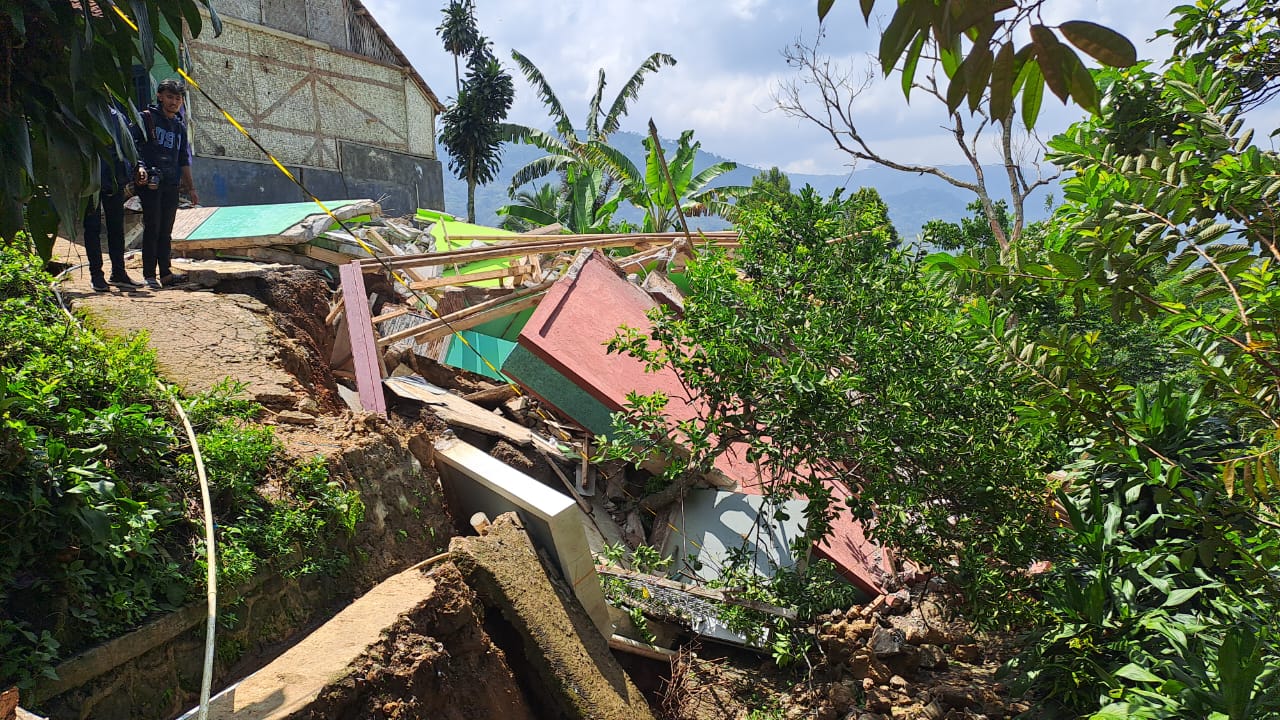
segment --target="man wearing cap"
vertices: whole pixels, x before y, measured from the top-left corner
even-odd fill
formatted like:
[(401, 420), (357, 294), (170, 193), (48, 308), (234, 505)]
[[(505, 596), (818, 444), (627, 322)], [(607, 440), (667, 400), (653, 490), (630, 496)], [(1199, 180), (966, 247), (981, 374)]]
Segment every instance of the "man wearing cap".
[(172, 272), (171, 263), (172, 230), (179, 202), (179, 192), (185, 193), (193, 203), (199, 204), (192, 178), (186, 128), (179, 114), (185, 102), (186, 86), (180, 80), (169, 78), (158, 84), (156, 101), (141, 113), (143, 122), (132, 131), (141, 158), (135, 175), (135, 185), (142, 205), (144, 222), (142, 252), (144, 281), (151, 290), (186, 282), (186, 276)]

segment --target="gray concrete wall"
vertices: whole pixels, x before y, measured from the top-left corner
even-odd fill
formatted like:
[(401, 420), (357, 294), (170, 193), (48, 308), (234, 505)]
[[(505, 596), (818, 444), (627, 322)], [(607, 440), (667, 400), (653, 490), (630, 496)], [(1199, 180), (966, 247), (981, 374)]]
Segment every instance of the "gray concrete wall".
[[(381, 199), (384, 214), (394, 216), (410, 214), (417, 208), (444, 209), (442, 167), (439, 161), (373, 148), (343, 143), (344, 162), (341, 170), (292, 166), (285, 166), (321, 200), (360, 198)], [(247, 205), (306, 201), (310, 199), (272, 164), (225, 158), (197, 156), (193, 165), (193, 174), (202, 204), (210, 206)]]

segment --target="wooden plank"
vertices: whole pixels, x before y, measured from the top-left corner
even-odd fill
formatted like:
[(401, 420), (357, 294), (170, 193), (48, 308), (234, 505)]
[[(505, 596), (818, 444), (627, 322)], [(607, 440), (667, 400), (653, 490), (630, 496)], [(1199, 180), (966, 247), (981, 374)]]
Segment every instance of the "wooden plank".
[[(376, 229), (369, 227), (366, 232), (367, 240), (368, 244), (384, 254), (384, 256), (395, 257), (400, 257), (402, 254), (399, 249), (386, 242), (381, 236)], [(409, 285), (414, 282), (420, 282), (429, 280), (426, 276), (410, 267), (400, 268), (409, 279)]]
[(558, 223), (543, 226), (518, 234), (524, 236), (553, 235), (558, 235), (562, 234), (563, 228), (562, 224)]
[[(538, 253), (551, 253), (575, 251), (587, 247), (628, 247), (635, 243), (631, 240), (607, 237), (602, 239), (567, 241), (560, 240), (522, 243), (518, 244), (513, 243), (469, 248), (443, 253), (431, 253), (400, 256), (385, 262), (387, 266), (398, 268), (403, 267), (422, 267), (442, 265), (463, 264), (486, 259), (517, 257)], [(368, 267), (382, 264), (375, 260), (365, 260)]]
[(491, 320), (513, 314), (536, 305), (552, 283), (547, 282), (524, 291), (488, 301), (398, 332), (387, 336), (378, 341), (380, 348), (400, 340), (411, 337), (419, 344), (449, 335), (456, 331), (475, 327)]
[[(573, 251), (588, 247), (626, 247), (659, 241), (669, 244), (677, 239), (683, 239), (683, 234), (602, 234), (598, 235), (566, 235), (540, 238), (536, 236), (513, 242), (510, 238), (519, 236), (478, 236), (466, 238), (476, 240), (505, 240), (506, 242), (478, 247), (465, 248), (443, 253), (424, 253), (400, 256), (385, 263), (392, 267), (421, 267), (471, 262), (486, 259), (509, 257), (539, 253), (551, 253)], [(737, 244), (737, 232), (706, 235), (706, 241), (718, 246), (730, 247)], [(382, 265), (375, 260), (365, 260), (365, 266)]]
[(225, 238), (214, 238), (187, 240), (172, 239), (172, 249), (176, 251), (183, 251), (205, 249), (221, 250), (266, 247), (276, 245), (288, 245), (297, 242), (278, 234)]
[(505, 384), (486, 389), (473, 392), (464, 396), (464, 399), (482, 406), (489, 405), (496, 406), (517, 396), (518, 392), (514, 385), (509, 384)]
[(339, 297), (336, 303), (335, 302), (325, 320), (325, 325), (332, 325), (338, 316), (343, 311), (344, 305), (344, 301), (342, 297)]
[[(404, 376), (383, 379), (383, 384), (397, 396), (422, 402), (448, 424), (503, 438), (523, 446), (534, 446), (533, 434), (531, 430), (451, 393), (427, 383), (419, 377)], [(547, 449), (548, 454), (564, 459), (562, 454)]]
[(391, 319), (402, 316), (415, 311), (409, 308), (401, 308), (372, 318), (372, 323), (376, 325)]
[(410, 289), (415, 290), (424, 290), (453, 285), (463, 285), (473, 282), (531, 274), (535, 267), (530, 264), (520, 264), (501, 269), (463, 275), (434, 278), (410, 283)]
[(363, 277), (358, 261), (353, 261), (340, 267), (340, 278), (347, 315), (349, 335), (354, 359), (358, 390), (362, 406), (369, 411), (387, 417), (385, 398), (382, 389), (378, 347), (375, 337)]
[(309, 244), (301, 244), (294, 247), (303, 254), (308, 257), (336, 266), (341, 266), (360, 258)]
[(316, 259), (272, 247), (259, 247), (255, 248), (244, 248), (228, 252), (218, 257), (240, 257), (258, 261), (290, 265), (295, 265), (318, 271), (324, 271), (332, 269), (332, 265)]

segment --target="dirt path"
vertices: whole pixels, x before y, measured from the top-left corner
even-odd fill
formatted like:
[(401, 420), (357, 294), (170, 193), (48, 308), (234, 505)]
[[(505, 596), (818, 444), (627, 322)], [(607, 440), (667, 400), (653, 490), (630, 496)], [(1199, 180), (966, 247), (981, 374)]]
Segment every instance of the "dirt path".
[[(148, 334), (163, 375), (189, 393), (206, 391), (228, 376), (247, 384), (248, 393), (267, 407), (292, 407), (300, 398), (298, 383), (283, 367), (280, 348), (285, 339), (271, 322), (269, 309), (260, 301), (248, 295), (236, 293), (216, 293), (195, 283), (172, 289), (96, 292), (90, 288), (87, 268), (73, 268), (62, 285), (63, 296), (92, 324), (109, 335), (123, 336), (142, 331)], [(246, 263), (203, 262), (175, 264), (175, 268), (213, 285), (223, 279), (266, 273), (265, 267)], [(78, 246), (59, 243), (59, 257), (68, 263), (82, 262), (83, 250)], [(134, 280), (141, 280), (140, 259), (135, 256), (127, 263)]]

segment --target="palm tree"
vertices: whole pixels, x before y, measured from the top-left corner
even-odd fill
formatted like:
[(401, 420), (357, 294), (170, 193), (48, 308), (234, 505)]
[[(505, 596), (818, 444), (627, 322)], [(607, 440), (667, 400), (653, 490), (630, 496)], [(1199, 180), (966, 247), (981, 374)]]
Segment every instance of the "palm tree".
[[(509, 139), (535, 146), (549, 153), (517, 170), (512, 179), (511, 191), (554, 172), (563, 172), (570, 166), (588, 166), (592, 164), (585, 155), (585, 147), (592, 142), (605, 143), (610, 134), (618, 129), (621, 118), (627, 114), (629, 102), (636, 99), (647, 74), (658, 71), (662, 66), (673, 66), (677, 63), (671, 55), (656, 52), (645, 59), (624, 85), (606, 111), (602, 105), (606, 83), (605, 71), (600, 68), (596, 90), (589, 105), (584, 132), (576, 131), (562, 104), (540, 70), (523, 54), (513, 49), (512, 58), (545, 105), (555, 125), (555, 134), (519, 125), (508, 125)], [(607, 172), (599, 188), (604, 195), (609, 195), (616, 180)]]
[(472, 51), (466, 83), (460, 89), (455, 103), (441, 117), (440, 141), (450, 155), (449, 168), (457, 177), (468, 182), (467, 216), (469, 223), (475, 220), (475, 188), (493, 180), (501, 166), (501, 145), (505, 137), (503, 121), (514, 100), (514, 88), (512, 79), (489, 50), (487, 41), (480, 37), (480, 44)]
[(443, 10), (444, 20), (436, 30), (447, 52), (454, 56), (455, 68), (455, 93), (461, 94), (461, 83), (458, 59), (463, 55), (469, 53), (481, 43), (481, 37), (475, 24), (473, 0), (452, 0)]
[(621, 196), (645, 212), (643, 230), (647, 232), (665, 232), (677, 228), (678, 216), (694, 217), (724, 214), (729, 207), (728, 200), (746, 193), (750, 189), (742, 186), (707, 187), (715, 178), (738, 167), (734, 162), (719, 162), (694, 174), (694, 163), (701, 142), (691, 142), (694, 130), (687, 130), (680, 136), (674, 157), (667, 160), (667, 172), (662, 171), (659, 154), (661, 149), (656, 140), (657, 135), (655, 130), (643, 141), (647, 151), (644, 171), (636, 167), (629, 158), (617, 149), (602, 142), (591, 142), (584, 152), (594, 161), (607, 167), (622, 182)]
[(514, 203), (498, 209), (498, 214), (506, 216), (501, 225), (504, 229), (520, 232), (524, 232), (535, 228), (560, 222), (567, 211), (567, 203), (565, 195), (555, 184), (548, 182), (536, 186), (532, 189), (521, 189), (512, 196)]

